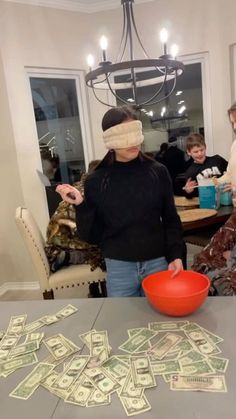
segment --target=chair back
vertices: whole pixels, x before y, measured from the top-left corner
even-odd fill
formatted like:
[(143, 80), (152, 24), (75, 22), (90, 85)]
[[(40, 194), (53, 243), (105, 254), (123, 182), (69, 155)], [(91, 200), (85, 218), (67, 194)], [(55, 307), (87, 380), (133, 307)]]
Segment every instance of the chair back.
[(44, 284), (48, 281), (50, 274), (50, 270), (48, 261), (45, 253), (44, 246), (45, 242), (41, 232), (33, 216), (27, 208), (19, 207), (16, 209), (16, 213), (15, 217), (17, 226), (26, 246), (31, 257), (33, 263), (35, 267), (40, 278), (39, 279), (40, 284)]

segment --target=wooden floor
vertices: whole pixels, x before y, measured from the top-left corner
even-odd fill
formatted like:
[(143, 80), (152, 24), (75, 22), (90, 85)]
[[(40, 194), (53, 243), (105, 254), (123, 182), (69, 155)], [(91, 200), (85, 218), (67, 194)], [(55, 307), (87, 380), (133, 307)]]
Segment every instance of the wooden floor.
[[(0, 301), (10, 301), (39, 300), (43, 299), (42, 295), (40, 290), (23, 290), (17, 291), (8, 291), (1, 296), (0, 297)], [(88, 287), (84, 286), (73, 288), (57, 291), (54, 292), (54, 298), (57, 299), (83, 298), (87, 298), (89, 292)], [(194, 254), (198, 253), (201, 249), (201, 247), (189, 244), (187, 244), (187, 265), (189, 270), (193, 262)]]

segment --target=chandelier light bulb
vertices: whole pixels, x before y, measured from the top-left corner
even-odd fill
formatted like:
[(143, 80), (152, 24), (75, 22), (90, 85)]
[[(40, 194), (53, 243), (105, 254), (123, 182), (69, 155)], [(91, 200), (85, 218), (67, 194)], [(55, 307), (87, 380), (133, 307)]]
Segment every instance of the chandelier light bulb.
[(89, 54), (87, 57), (87, 63), (89, 68), (91, 69), (93, 67), (94, 63), (94, 58), (92, 54)]
[(160, 39), (163, 45), (163, 49), (164, 55), (167, 55), (167, 45), (168, 35), (168, 31), (164, 28), (163, 28), (160, 33)]
[(106, 36), (105, 38), (104, 34), (100, 39), (100, 46), (102, 50), (107, 50), (108, 45), (108, 41)]
[(100, 39), (100, 46), (102, 50), (102, 54), (103, 60), (104, 61), (108, 60), (106, 58), (106, 52), (108, 44), (108, 41), (106, 36), (105, 38), (104, 34)]
[(168, 40), (169, 34), (168, 36), (168, 31), (164, 28), (163, 28), (160, 33), (160, 39), (163, 44), (166, 44)]
[(171, 47), (170, 52), (171, 56), (175, 59), (177, 57), (179, 50), (179, 48), (177, 44), (173, 44)]

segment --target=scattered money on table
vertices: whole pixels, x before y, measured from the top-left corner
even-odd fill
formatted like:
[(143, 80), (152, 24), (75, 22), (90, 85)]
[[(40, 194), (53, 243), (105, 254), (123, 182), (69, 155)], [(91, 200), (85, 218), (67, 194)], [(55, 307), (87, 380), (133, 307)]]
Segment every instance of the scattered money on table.
[[(119, 347), (115, 354), (109, 342), (109, 337), (106, 330), (98, 331), (93, 329), (79, 335), (80, 342), (73, 342), (60, 333), (51, 336), (46, 334), (50, 325), (63, 319), (77, 312), (77, 308), (70, 304), (57, 313), (43, 316), (39, 319), (27, 324), (27, 315), (12, 316), (5, 331), (0, 331), (0, 377), (5, 378), (20, 368), (34, 366), (30, 373), (11, 391), (10, 397), (26, 400), (41, 386), (47, 391), (69, 403), (85, 408), (96, 407), (110, 405), (113, 397), (118, 397), (127, 416), (132, 416), (144, 413), (152, 408), (148, 400), (148, 389), (158, 388), (159, 380), (163, 379), (172, 391), (191, 391), (223, 393), (227, 392), (225, 376), (229, 360), (223, 357), (220, 347), (223, 339), (196, 323), (183, 320), (179, 321), (151, 322), (145, 327), (131, 329), (127, 330), (127, 338)], [(39, 361), (36, 353), (40, 348), (42, 344), (47, 348), (48, 354), (46, 358)], [(86, 347), (86, 353), (80, 354), (82, 345)], [(42, 331), (37, 330), (43, 327), (47, 327)]]

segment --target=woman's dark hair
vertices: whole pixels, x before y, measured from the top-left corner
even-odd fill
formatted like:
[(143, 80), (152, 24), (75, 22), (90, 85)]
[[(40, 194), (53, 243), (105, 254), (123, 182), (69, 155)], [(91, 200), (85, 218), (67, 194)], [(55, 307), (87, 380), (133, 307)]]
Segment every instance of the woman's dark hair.
[(119, 124), (129, 119), (133, 120), (137, 120), (138, 118), (136, 112), (131, 108), (127, 106), (122, 106), (118, 107), (112, 108), (107, 111), (103, 117), (102, 122), (102, 130), (105, 131), (110, 128)]

